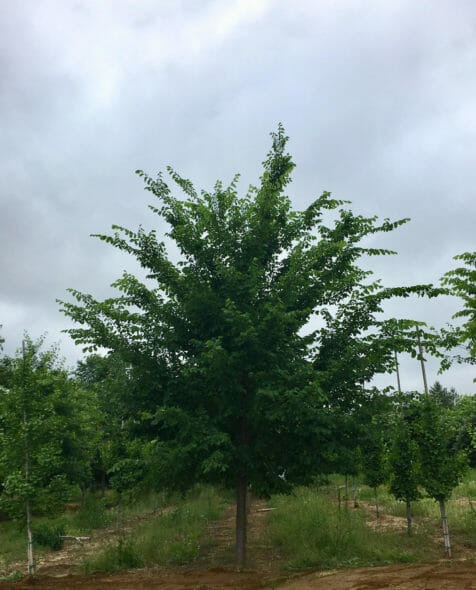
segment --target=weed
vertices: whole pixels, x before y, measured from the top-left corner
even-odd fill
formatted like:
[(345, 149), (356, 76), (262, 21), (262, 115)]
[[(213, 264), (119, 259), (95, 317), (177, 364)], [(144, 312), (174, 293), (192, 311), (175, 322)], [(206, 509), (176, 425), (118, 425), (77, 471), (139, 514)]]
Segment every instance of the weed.
[(133, 567), (163, 565), (183, 565), (194, 561), (198, 557), (202, 542), (202, 537), (209, 522), (217, 519), (221, 514), (225, 505), (223, 499), (212, 488), (197, 488), (184, 499), (180, 500), (175, 509), (139, 526), (124, 543), (121, 555), (117, 547), (111, 546), (92, 558), (87, 559), (83, 564), (83, 568), (86, 572), (97, 571), (116, 571)]
[(112, 573), (126, 569), (131, 569), (140, 567), (144, 564), (130, 541), (121, 537), (116, 544), (108, 546), (107, 548), (98, 554), (84, 560), (82, 568), (86, 573), (97, 571), (102, 571)]
[(34, 526), (34, 541), (46, 548), (57, 550), (63, 546), (63, 541), (60, 537), (65, 534), (65, 527), (64, 520), (62, 519), (58, 522), (53, 522), (49, 523), (47, 522), (39, 523)]
[(88, 533), (93, 529), (97, 529), (107, 527), (111, 522), (112, 518), (106, 507), (105, 499), (101, 498), (96, 498), (92, 496), (88, 496), (86, 499), (85, 505), (81, 507), (77, 514), (72, 516), (67, 529), (72, 533)]
[(286, 567), (290, 569), (300, 569), (319, 566), (326, 567), (372, 565), (395, 562), (410, 562), (418, 560), (421, 556), (419, 549), (421, 539), (414, 538), (402, 544), (402, 534), (391, 532), (375, 532), (365, 524), (365, 515), (362, 511), (344, 507), (340, 509), (334, 500), (326, 495), (319, 495), (308, 489), (299, 489), (291, 496), (277, 496), (272, 498), (272, 505), (277, 508), (270, 516), (268, 531), (270, 542), (287, 558)]

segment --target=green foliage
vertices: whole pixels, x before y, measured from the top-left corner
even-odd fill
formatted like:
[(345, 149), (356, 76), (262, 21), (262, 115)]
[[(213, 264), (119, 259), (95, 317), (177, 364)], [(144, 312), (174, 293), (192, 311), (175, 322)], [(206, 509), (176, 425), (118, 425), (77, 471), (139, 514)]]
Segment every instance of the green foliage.
[(439, 501), (449, 500), (452, 491), (458, 484), (467, 466), (467, 458), (464, 452), (451, 453), (450, 444), (450, 437), (451, 433), (445, 420), (444, 412), (430, 397), (425, 397), (419, 408), (420, 415), (416, 425), (416, 432), (421, 460), (421, 482), (430, 496)]
[(35, 344), (28, 336), (25, 340), (25, 352), (12, 360), (8, 388), (0, 397), (0, 472), (3, 476), (3, 488), (0, 498), (0, 507), (13, 517), (25, 519), (25, 501), (29, 501), (32, 510), (37, 513), (52, 513), (64, 502), (70, 492), (70, 481), (68, 477), (80, 446), (77, 436), (74, 403), (74, 387), (66, 372), (58, 361), (57, 352), (54, 348), (40, 353), (41, 340)]
[[(273, 137), (258, 188), (251, 186), (244, 197), (237, 194), (238, 175), (227, 188), (217, 181), (212, 191), (196, 191), (191, 182), (169, 167), (169, 177), (185, 194), (177, 199), (161, 173), (155, 179), (140, 171), (136, 171), (158, 202), (149, 209), (168, 225), (167, 237), (174, 242), (181, 258), (174, 264), (156, 231), (132, 230), (114, 224), (112, 235), (96, 235), (101, 241), (135, 257), (147, 275), (144, 281), (127, 272), (113, 284), (119, 294), (102, 302), (73, 288), (69, 290), (73, 302), (60, 302), (61, 309), (77, 326), (67, 331), (88, 353), (103, 348), (125, 368), (126, 391), (111, 422), (122, 426), (100, 452), (111, 483), (120, 494), (136, 494), (148, 471), (148, 485), (155, 489), (187, 490), (195, 481), (251, 488), (262, 496), (291, 490), (293, 485), (309, 482), (315, 474), (332, 468), (338, 458), (355, 471), (356, 436), (349, 416), (366, 394), (360, 382), (393, 366), (391, 352), (409, 348), (408, 332), (416, 325), (409, 320), (383, 322), (377, 319), (385, 300), (414, 294), (434, 296), (442, 291), (427, 285), (387, 288), (367, 279), (371, 273), (358, 266), (362, 256), (394, 254), (389, 250), (363, 247), (360, 242), (376, 233), (392, 231), (408, 221), (358, 216), (326, 191), (303, 211), (294, 211), (285, 192), (295, 165), (286, 150), (287, 139), (281, 124)], [(87, 381), (101, 363), (97, 357), (88, 365), (78, 367), (80, 379)], [(329, 449), (328, 440), (337, 438), (334, 423), (346, 425), (340, 434), (344, 443)], [(320, 315), (326, 326), (309, 334), (309, 321)], [(434, 340), (428, 335), (427, 351), (435, 349)], [(328, 226), (324, 219), (331, 212), (332, 221)]]
[(463, 299), (463, 308), (454, 315), (453, 318), (464, 318), (465, 322), (462, 327), (454, 328), (448, 331), (442, 333), (446, 338), (448, 347), (454, 347), (460, 344), (466, 344), (469, 356), (465, 357), (457, 355), (455, 360), (476, 363), (476, 252), (466, 252), (454, 257), (455, 260), (461, 261), (466, 265), (447, 272), (442, 278), (442, 284), (448, 287), (448, 292)]
[(388, 476), (387, 451), (383, 434), (374, 421), (367, 432), (367, 436), (361, 446), (361, 461), (362, 469), (366, 483), (373, 488), (375, 488), (382, 484), (387, 480)]
[(450, 445), (452, 454), (457, 451), (464, 451), (468, 458), (471, 467), (476, 467), (476, 395), (471, 396), (462, 396), (458, 399), (454, 409), (448, 414), (448, 422), (451, 433), (451, 438)]
[(444, 387), (437, 381), (429, 388), (429, 393), (436, 404), (440, 407), (448, 409), (454, 408), (458, 400), (459, 396), (454, 388), (448, 389)]
[(417, 444), (415, 440), (412, 426), (408, 419), (399, 418), (395, 426), (392, 444), (389, 455), (390, 479), (389, 487), (392, 494), (399, 500), (416, 500), (421, 496), (418, 488), (420, 481), (420, 459)]
[(74, 514), (68, 526), (69, 530), (77, 534), (89, 534), (92, 529), (97, 529), (106, 527), (111, 523), (112, 518), (106, 507), (106, 500), (103, 498), (96, 498), (92, 496), (87, 496), (84, 506), (81, 506), (78, 512)]
[(51, 523), (45, 522), (35, 525), (34, 530), (34, 541), (43, 547), (55, 550), (62, 548), (63, 542), (61, 536), (65, 534), (65, 523), (64, 522), (53, 522)]
[(0, 562), (0, 573), (8, 573), (11, 569), (11, 564), (14, 564), (21, 560), (24, 560), (26, 555), (25, 542), (26, 533), (23, 526), (19, 525), (19, 523), (14, 521), (5, 521), (0, 523), (0, 537), (1, 541)]
[[(272, 148), (265, 161), (259, 188), (251, 187), (244, 197), (237, 196), (237, 176), (227, 189), (218, 181), (212, 191), (198, 193), (187, 179), (168, 167), (170, 178), (186, 193), (183, 200), (176, 198), (161, 174), (155, 179), (137, 171), (159, 203), (150, 209), (169, 224), (168, 236), (176, 243), (182, 259), (175, 265), (168, 259), (165, 244), (154, 231), (133, 231), (115, 225), (113, 235), (99, 235), (100, 240), (134, 256), (147, 273), (147, 283), (126, 272), (114, 285), (121, 294), (101, 302), (72, 288), (70, 292), (76, 303), (61, 302), (62, 310), (80, 326), (68, 331), (76, 341), (91, 352), (102, 346), (120, 356), (126, 364), (134, 390), (130, 392), (127, 419), (143, 418), (141, 435), (149, 439), (156, 478), (153, 486), (185, 489), (196, 481), (218, 481), (232, 486), (242, 475), (262, 495), (290, 488), (291, 483), (307, 481), (324, 462), (315, 449), (324, 449), (332, 419), (325, 413), (327, 389), (323, 391), (330, 360), (311, 367), (313, 334), (305, 336), (303, 330), (314, 313), (328, 314), (327, 306), (341, 305), (341, 316), (349, 318), (350, 328), (338, 327), (341, 342), (371, 325), (383, 299), (432, 292), (428, 287), (381, 289), (377, 282), (366, 286), (367, 273), (356, 265), (360, 256), (390, 254), (386, 251), (358, 245), (366, 235), (391, 231), (408, 220), (378, 222), (374, 219), (355, 215), (326, 191), (303, 211), (292, 211), (290, 198), (283, 194), (295, 164), (285, 150), (287, 139), (281, 126), (272, 135)], [(323, 224), (324, 213), (339, 210), (332, 226)], [(368, 377), (378, 369), (372, 365), (364, 374)], [(321, 334), (320, 349), (326, 348)]]
[(87, 559), (83, 562), (82, 569), (87, 573), (101, 571), (112, 573), (127, 569), (131, 569), (141, 567), (144, 563), (133, 547), (131, 541), (122, 537), (114, 544), (110, 545), (98, 554)]

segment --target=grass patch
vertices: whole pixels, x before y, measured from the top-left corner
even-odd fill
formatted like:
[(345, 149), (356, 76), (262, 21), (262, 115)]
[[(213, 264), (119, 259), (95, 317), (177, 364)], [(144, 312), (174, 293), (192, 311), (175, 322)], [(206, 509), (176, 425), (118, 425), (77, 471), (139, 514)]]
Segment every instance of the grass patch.
[(268, 533), (270, 542), (286, 559), (285, 567), (298, 570), (313, 567), (332, 567), (374, 565), (398, 562), (413, 562), (429, 556), (424, 540), (424, 533), (418, 533), (409, 539), (404, 533), (386, 532), (375, 532), (366, 525), (364, 512), (343, 506), (340, 510), (334, 499), (325, 494), (317, 495), (314, 490), (299, 489), (291, 496), (274, 496), (270, 504), (278, 509), (270, 514)]
[(459, 498), (463, 497), (468, 498), (473, 500), (476, 505), (476, 468), (472, 468), (474, 469), (469, 469), (461, 483), (456, 489), (453, 494), (453, 498)]
[(87, 495), (85, 505), (81, 507), (76, 513), (71, 515), (66, 521), (66, 526), (68, 534), (76, 535), (89, 534), (94, 529), (104, 528), (112, 522), (113, 518), (110, 511), (107, 510), (105, 498), (98, 498)]
[(116, 544), (107, 547), (96, 555), (84, 560), (82, 566), (82, 570), (87, 573), (98, 571), (102, 571), (112, 573), (127, 569), (131, 569), (143, 566), (142, 560), (130, 541), (124, 538), (120, 538)]
[(27, 538), (26, 529), (22, 527), (17, 523), (13, 521), (7, 521), (0, 523), (0, 545), (1, 549), (0, 554), (0, 571), (4, 573), (8, 570), (11, 563), (18, 561), (22, 559), (26, 559), (27, 551)]
[(142, 566), (171, 565), (181, 565), (193, 562), (198, 557), (202, 543), (207, 541), (203, 537), (209, 522), (216, 520), (221, 516), (225, 506), (225, 500), (212, 488), (200, 488), (187, 495), (171, 512), (165, 513), (140, 526), (126, 539), (122, 539), (116, 544), (108, 547), (102, 552), (85, 560), (82, 567), (85, 572), (101, 571), (110, 572)]

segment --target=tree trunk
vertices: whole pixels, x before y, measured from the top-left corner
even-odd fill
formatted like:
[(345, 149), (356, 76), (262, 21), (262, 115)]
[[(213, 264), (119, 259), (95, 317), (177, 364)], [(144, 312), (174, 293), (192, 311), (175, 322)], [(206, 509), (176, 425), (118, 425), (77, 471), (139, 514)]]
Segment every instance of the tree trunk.
[(448, 523), (446, 513), (445, 500), (439, 500), (443, 528), (444, 540), (445, 550), (448, 554), (448, 558), (452, 556), (452, 550), (450, 541), (450, 537)]
[(358, 507), (357, 506), (357, 492), (356, 479), (354, 474), (352, 477), (352, 484), (353, 496), (353, 500), (354, 508)]
[(408, 535), (412, 536), (412, 521), (411, 508), (411, 504), (410, 499), (406, 498), (406, 507), (407, 525), (407, 529)]
[(81, 506), (83, 509), (86, 503), (86, 496), (87, 486), (83, 484), (80, 485), (81, 493)]
[(103, 498), (105, 497), (106, 485), (106, 474), (104, 470), (103, 470), (101, 474), (101, 497)]
[[(31, 526), (31, 515), (30, 500), (28, 497), (25, 504), (26, 515), (27, 539), (28, 574), (35, 574), (34, 550), (33, 543), (33, 534)], [(25, 469), (25, 482), (29, 484), (29, 472), (30, 468), (28, 430), (29, 423), (26, 403), (25, 390), (23, 389), (23, 414), (24, 436), (24, 447)], [(23, 365), (23, 388), (25, 387), (25, 341), (22, 341)]]
[[(247, 519), (248, 478), (246, 472), (246, 467), (243, 465), (237, 469), (236, 492), (236, 535), (235, 558), (235, 564), (237, 568), (243, 568), (246, 562)], [(240, 419), (238, 423), (238, 433), (239, 443), (243, 456), (246, 456), (249, 442), (248, 432), (247, 415), (249, 376), (246, 370), (242, 376), (242, 391), (240, 401)]]
[(157, 512), (159, 504), (159, 495), (158, 491), (155, 491), (154, 500), (154, 514)]
[(117, 524), (116, 522), (117, 530), (120, 531), (121, 531), (122, 527), (122, 500), (120, 497), (117, 507)]
[(345, 499), (347, 503), (348, 497), (348, 474), (345, 474)]
[(399, 370), (399, 366), (398, 362), (397, 353), (395, 350), (394, 352), (395, 363), (396, 369), (397, 383), (398, 393), (401, 394), (401, 387)]
[(236, 494), (236, 538), (235, 561), (236, 567), (240, 568), (244, 566), (246, 562), (246, 548), (247, 526), (247, 481), (245, 476), (239, 476), (237, 479)]
[(26, 500), (26, 509), (27, 531), (27, 535), (28, 543), (27, 547), (28, 565), (28, 573), (31, 574), (35, 573), (34, 553), (33, 548), (33, 536), (31, 524), (31, 515), (30, 504), (29, 500)]
[(376, 510), (376, 514), (377, 520), (379, 517), (379, 509), (378, 496), (377, 487), (374, 487), (375, 504)]
[(425, 366), (423, 358), (423, 353), (418, 326), (416, 326), (416, 330), (418, 347), (420, 359), (422, 373), (425, 395), (428, 396), (429, 392), (428, 388), (426, 375)]

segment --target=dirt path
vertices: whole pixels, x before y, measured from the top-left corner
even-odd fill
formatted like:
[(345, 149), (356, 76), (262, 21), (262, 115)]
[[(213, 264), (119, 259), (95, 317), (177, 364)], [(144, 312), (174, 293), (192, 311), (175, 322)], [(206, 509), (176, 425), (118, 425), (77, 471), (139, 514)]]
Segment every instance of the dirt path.
[(430, 564), (394, 565), (372, 568), (364, 568), (318, 572), (304, 575), (299, 579), (295, 579), (280, 586), (280, 590), (381, 590), (385, 589), (400, 590), (476, 590), (476, 564), (468, 561), (449, 561)]

